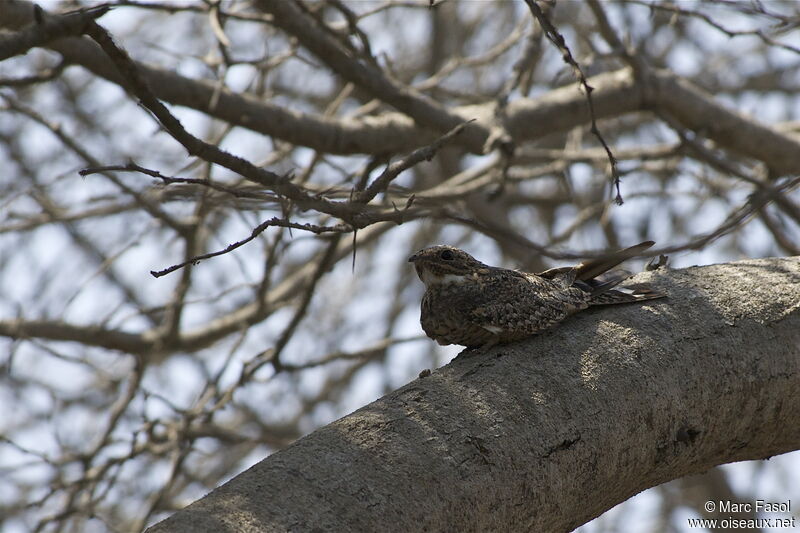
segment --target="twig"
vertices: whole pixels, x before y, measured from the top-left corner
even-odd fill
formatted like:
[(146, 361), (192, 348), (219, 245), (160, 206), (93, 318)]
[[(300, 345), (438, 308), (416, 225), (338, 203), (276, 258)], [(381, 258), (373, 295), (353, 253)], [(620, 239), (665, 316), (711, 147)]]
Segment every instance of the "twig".
[(468, 124), (474, 122), (476, 119), (471, 119), (453, 128), (430, 145), (417, 149), (404, 158), (388, 166), (381, 175), (377, 178), (363, 191), (355, 195), (355, 202), (360, 203), (367, 203), (371, 200), (380, 192), (386, 189), (392, 180), (393, 180), (402, 172), (424, 160), (430, 161), (441, 147), (448, 142), (461, 133)]
[(619, 205), (624, 204), (620, 189), (620, 177), (618, 172), (616, 159), (597, 126), (594, 106), (592, 98), (593, 87), (589, 85), (585, 75), (569, 49), (564, 38), (546, 16), (534, 0), (525, 0), (534, 17), (538, 20), (548, 38), (562, 53), (563, 60), (572, 67), (579, 82), (584, 88), (589, 109), (591, 122), (590, 132), (596, 137), (603, 147), (607, 155), (610, 164), (613, 181), (616, 191), (615, 202)]
[(226, 186), (213, 181), (209, 179), (187, 178), (179, 178), (163, 175), (158, 171), (142, 167), (132, 161), (124, 165), (111, 165), (95, 167), (90, 167), (80, 170), (79, 174), (83, 176), (110, 171), (133, 172), (139, 172), (159, 179), (166, 184), (175, 184), (177, 183), (201, 185), (240, 198), (247, 198), (262, 199), (262, 196), (248, 191)]
[[(21, 104), (7, 95), (0, 95), (4, 98), (10, 109), (28, 117), (48, 129), (68, 148), (89, 165), (99, 166), (99, 161), (85, 148), (77, 143), (75, 135), (71, 135), (59, 124), (54, 122), (35, 110)], [(128, 186), (114, 175), (107, 173), (103, 175), (121, 190), (133, 198), (146, 211), (152, 216), (160, 220), (180, 235), (184, 234), (186, 227), (163, 210), (159, 204), (150, 200), (143, 194)]]
[(76, 37), (85, 33), (90, 24), (94, 24), (94, 20), (104, 15), (110, 9), (110, 5), (101, 5), (90, 8), (79, 10), (60, 15), (45, 15), (41, 8), (35, 6), (34, 17), (37, 23), (16, 33), (0, 35), (0, 61), (14, 56), (23, 54), (32, 48), (45, 45), (55, 40), (72, 36)]
[(114, 64), (129, 88), (147, 110), (151, 112), (168, 133), (186, 149), (189, 154), (222, 166), (270, 189), (294, 202), (304, 208), (317, 210), (347, 220), (353, 218), (354, 212), (351, 205), (327, 200), (318, 196), (312, 196), (304, 189), (292, 183), (285, 177), (255, 166), (245, 159), (227, 152), (192, 135), (183, 126), (154, 95), (147, 85), (137, 66), (123, 49), (117, 46), (107, 31), (96, 23), (90, 22), (86, 33), (99, 44)]
[[(761, 30), (732, 30), (727, 28), (708, 15), (699, 11), (693, 10), (672, 2), (659, 3), (636, 0), (626, 0), (632, 4), (636, 4), (647, 7), (653, 10), (667, 11), (676, 15), (682, 15), (696, 18), (700, 20), (731, 38), (739, 36), (753, 36), (757, 37), (766, 45), (785, 49), (796, 54), (800, 54), (800, 47), (793, 46), (789, 44), (780, 42), (773, 39), (767, 35)], [(791, 24), (791, 15), (785, 18), (781, 16), (777, 16), (762, 9), (755, 11), (760, 14), (779, 19), (781, 25), (787, 24)], [(731, 2), (729, 7), (737, 7), (736, 3)], [(742, 9), (743, 13), (748, 10)]]
[[(455, 127), (464, 120), (456, 113), (413, 88), (403, 85), (389, 76), (369, 62), (359, 62), (339, 41), (335, 39), (295, 2), (271, 0), (258, 2), (259, 7), (275, 17), (275, 25), (297, 38), (299, 42), (344, 78), (414, 119), (415, 123), (437, 131), (443, 131)], [(482, 147), (489, 132), (485, 126), (475, 122), (465, 133), (464, 142), (473, 153), (482, 153)]]
[[(334, 261), (335, 255), (341, 236), (341, 234), (333, 237), (327, 245), (325, 250), (320, 259), (313, 275), (306, 286), (301, 299), (290, 322), (284, 330), (274, 347), (270, 361), (276, 372), (280, 370), (282, 365), (280, 358), (284, 349), (293, 336), (298, 325), (306, 314), (309, 305), (314, 295), (317, 284), (324, 274), (330, 270)], [(257, 370), (257, 367), (248, 369), (253, 373)]]
[(190, 264), (196, 264), (202, 260), (226, 254), (235, 249), (238, 248), (254, 239), (269, 227), (281, 227), (298, 229), (312, 232), (316, 234), (329, 233), (343, 233), (352, 231), (352, 227), (345, 224), (341, 224), (334, 226), (321, 226), (308, 223), (298, 223), (283, 219), (274, 217), (261, 223), (252, 230), (251, 235), (226, 247), (225, 249), (192, 257), (192, 258), (159, 271), (150, 271), (151, 275), (157, 278), (173, 272)]
[(388, 348), (395, 345), (404, 343), (413, 342), (427, 339), (422, 335), (402, 338), (385, 338), (368, 347), (352, 352), (346, 352), (340, 351), (330, 353), (320, 359), (301, 364), (284, 364), (280, 367), (286, 371), (297, 371), (320, 366), (336, 361), (353, 360), (371, 358), (383, 352)]
[(668, 254), (684, 250), (697, 250), (738, 228), (744, 224), (768, 204), (800, 185), (800, 176), (799, 176), (775, 185), (761, 188), (752, 193), (745, 204), (728, 215), (725, 221), (714, 230), (701, 236), (695, 238), (684, 244), (649, 250), (648, 255)]

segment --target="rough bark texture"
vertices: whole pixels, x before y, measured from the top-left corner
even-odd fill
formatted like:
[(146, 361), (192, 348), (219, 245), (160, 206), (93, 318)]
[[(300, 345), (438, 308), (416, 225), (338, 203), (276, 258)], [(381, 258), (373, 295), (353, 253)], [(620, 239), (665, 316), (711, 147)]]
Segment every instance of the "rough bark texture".
[(649, 280), (668, 293), (670, 298), (645, 304), (590, 310), (574, 317), (550, 333), (481, 354), (465, 352), (448, 365), (315, 432), (270, 457), (175, 515), (151, 528), (150, 532), (350, 531), (569, 531), (648, 487), (732, 461), (764, 458), (800, 448), (800, 259), (786, 257), (640, 274), (635, 280)]

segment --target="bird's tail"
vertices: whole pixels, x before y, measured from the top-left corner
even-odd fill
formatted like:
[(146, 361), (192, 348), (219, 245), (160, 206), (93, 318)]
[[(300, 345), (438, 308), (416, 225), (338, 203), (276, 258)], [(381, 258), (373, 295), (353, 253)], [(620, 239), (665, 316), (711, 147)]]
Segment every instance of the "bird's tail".
[(655, 290), (647, 284), (630, 285), (623, 288), (614, 288), (633, 274), (624, 270), (613, 268), (624, 261), (637, 256), (654, 245), (654, 241), (646, 241), (636, 245), (614, 252), (598, 258), (585, 261), (574, 267), (558, 267), (537, 274), (547, 279), (555, 279), (560, 276), (569, 276), (570, 282), (585, 291), (591, 293), (589, 305), (606, 305), (635, 302), (660, 298), (666, 295)]
[[(637, 302), (665, 297), (667, 295), (655, 290), (649, 284), (641, 283), (616, 289), (607, 288), (598, 292), (595, 287), (588, 303), (590, 306), (607, 305)], [(629, 276), (627, 274), (625, 277), (616, 281), (612, 286), (616, 285)]]
[(642, 284), (627, 286), (623, 288), (614, 288), (619, 284), (630, 277), (632, 273), (619, 269), (611, 270), (624, 261), (639, 255), (654, 245), (654, 241), (646, 241), (612, 253), (602, 257), (582, 262), (576, 269), (576, 279), (583, 283), (591, 293), (590, 305), (606, 305), (635, 302), (660, 298), (667, 295), (657, 291), (647, 284)]

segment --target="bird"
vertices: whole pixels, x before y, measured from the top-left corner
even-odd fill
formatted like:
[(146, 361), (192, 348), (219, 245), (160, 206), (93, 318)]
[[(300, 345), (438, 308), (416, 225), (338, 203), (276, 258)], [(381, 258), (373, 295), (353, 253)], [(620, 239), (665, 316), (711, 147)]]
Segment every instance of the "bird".
[(571, 266), (553, 268), (536, 274), (486, 265), (464, 251), (451, 246), (439, 245), (423, 249), (408, 258), (426, 288), (421, 304), (421, 325), (427, 336), (441, 345), (453, 344), (485, 350), (495, 345), (514, 342), (545, 331), (557, 325), (569, 316), (592, 306), (638, 302), (665, 297), (645, 283), (627, 289), (616, 287), (632, 274), (622, 270), (611, 270), (622, 262), (643, 252), (655, 244), (652, 240)]

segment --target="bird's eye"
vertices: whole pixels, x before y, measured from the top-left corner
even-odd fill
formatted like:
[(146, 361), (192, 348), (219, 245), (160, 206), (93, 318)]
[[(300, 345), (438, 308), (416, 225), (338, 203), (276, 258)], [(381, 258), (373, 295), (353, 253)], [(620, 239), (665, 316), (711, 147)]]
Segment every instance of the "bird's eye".
[(448, 250), (443, 250), (440, 254), (441, 259), (449, 261), (454, 259), (454, 255), (452, 251)]

